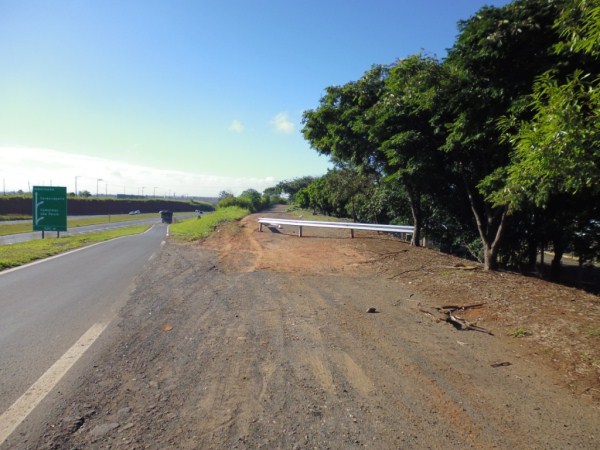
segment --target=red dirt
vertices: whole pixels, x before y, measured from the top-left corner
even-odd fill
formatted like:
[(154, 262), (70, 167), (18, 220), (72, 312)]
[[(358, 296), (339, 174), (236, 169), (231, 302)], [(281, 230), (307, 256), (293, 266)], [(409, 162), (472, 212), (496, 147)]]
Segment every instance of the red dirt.
[[(37, 442), (20, 448), (150, 448), (154, 449), (255, 448), (600, 448), (600, 298), (585, 292), (506, 272), (486, 273), (478, 265), (427, 249), (413, 247), (393, 237), (358, 231), (354, 240), (341, 230), (304, 229), (304, 238), (298, 238), (293, 227), (258, 230), (255, 214), (239, 222), (227, 224), (201, 244), (168, 243), (138, 282), (138, 286), (121, 315), (120, 332), (113, 351), (107, 353)], [(421, 312), (420, 307), (467, 304), (486, 304), (463, 315), (494, 334), (460, 331)], [(365, 312), (376, 307), (377, 314)]]

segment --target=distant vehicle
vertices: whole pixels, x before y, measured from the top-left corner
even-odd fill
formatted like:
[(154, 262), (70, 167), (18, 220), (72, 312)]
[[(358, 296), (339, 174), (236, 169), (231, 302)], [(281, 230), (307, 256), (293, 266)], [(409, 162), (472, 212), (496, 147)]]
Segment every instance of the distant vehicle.
[(137, 215), (141, 213), (140, 210), (133, 210), (135, 211), (131, 211), (127, 214), (132, 215)]
[(168, 223), (168, 224), (172, 223), (173, 219), (173, 214), (171, 211), (167, 210), (162, 210), (160, 211), (161, 219), (162, 223)]

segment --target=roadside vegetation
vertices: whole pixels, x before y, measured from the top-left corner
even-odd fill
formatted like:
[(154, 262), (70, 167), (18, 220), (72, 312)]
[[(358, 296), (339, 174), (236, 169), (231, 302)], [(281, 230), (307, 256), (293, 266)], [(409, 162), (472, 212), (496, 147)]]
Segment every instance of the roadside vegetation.
[(15, 214), (0, 214), (0, 223), (4, 221), (27, 220), (31, 220), (31, 215)]
[(516, 0), (502, 7), (484, 7), (471, 17), (458, 23), (459, 32), (445, 59), (419, 54), (368, 69), (357, 81), (326, 87), (317, 108), (303, 112), (303, 135), (314, 150), (330, 158), (335, 167), (322, 177), (305, 177), (280, 183), (268, 192), (287, 195), (290, 202), (318, 213), (373, 223), (409, 223), (415, 226), (412, 245), (422, 245), (424, 237), (443, 251), (478, 259), (487, 271), (506, 268), (535, 273), (544, 250), (551, 250), (550, 279), (560, 280), (563, 254), (575, 254), (581, 271), (600, 259), (600, 6), (599, 0)]
[(236, 196), (226, 191), (220, 193), (217, 205), (217, 210), (213, 213), (182, 221), (174, 224), (170, 226), (170, 234), (177, 239), (188, 241), (194, 241), (208, 237), (220, 223), (241, 219), (247, 215), (253, 213), (260, 211), (278, 203), (285, 203), (285, 201), (281, 196), (274, 193), (266, 191), (262, 194), (253, 189), (249, 189)]
[(74, 249), (96, 243), (124, 236), (142, 233), (148, 229), (151, 225), (140, 225), (110, 230), (78, 236), (73, 236), (57, 238), (49, 237), (44, 239), (34, 240), (26, 242), (0, 246), (0, 270), (16, 267), (36, 260), (45, 258)]
[(232, 206), (237, 206), (248, 210), (253, 213), (263, 210), (275, 204), (287, 202), (282, 198), (280, 194), (276, 193), (271, 189), (267, 189), (261, 194), (257, 191), (253, 189), (248, 189), (243, 192), (237, 197), (230, 193), (225, 191), (220, 193), (217, 208), (224, 208)]
[(328, 215), (317, 213), (313, 210), (301, 208), (294, 203), (287, 208), (286, 212), (291, 215), (294, 216), (300, 220), (307, 220), (327, 222), (350, 221), (352, 220), (348, 217), (340, 216), (340, 217)]
[(215, 229), (220, 224), (224, 222), (238, 220), (250, 214), (250, 210), (239, 206), (227, 206), (220, 207), (213, 213), (189, 219), (170, 225), (170, 235), (177, 239), (185, 241), (194, 241), (208, 237)]

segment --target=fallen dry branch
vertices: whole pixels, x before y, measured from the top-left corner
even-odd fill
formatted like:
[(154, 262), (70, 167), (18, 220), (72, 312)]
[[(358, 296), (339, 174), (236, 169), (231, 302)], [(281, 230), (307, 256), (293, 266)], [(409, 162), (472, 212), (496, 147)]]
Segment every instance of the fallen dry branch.
[(470, 309), (474, 309), (484, 307), (483, 303), (479, 304), (469, 305), (450, 305), (434, 307), (419, 305), (419, 310), (433, 318), (438, 322), (440, 321), (449, 323), (461, 330), (470, 330), (482, 332), (493, 336), (493, 333), (486, 329), (455, 314), (458, 311), (464, 311)]
[(373, 263), (381, 261), (392, 258), (392, 259), (401, 254), (401, 253), (405, 253), (409, 251), (405, 249), (402, 250), (393, 252), (390, 252), (381, 254), (377, 254), (377, 257), (369, 259), (365, 261), (359, 262), (361, 264), (366, 264)]
[(448, 269), (465, 270), (469, 271), (470, 270), (475, 270), (479, 269), (479, 267), (474, 265), (465, 265), (461, 263), (459, 263), (454, 265), (448, 266), (443, 266)]
[(413, 269), (406, 270), (396, 274), (390, 277), (389, 279), (394, 279), (398, 277), (407, 273), (413, 272), (417, 272), (422, 271), (426, 269), (426, 266), (421, 266), (421, 267)]
[(443, 310), (463, 311), (471, 309), (476, 309), (481, 308), (486, 304), (484, 303), (478, 303), (480, 304), (464, 305), (448, 305), (440, 306), (439, 308)]

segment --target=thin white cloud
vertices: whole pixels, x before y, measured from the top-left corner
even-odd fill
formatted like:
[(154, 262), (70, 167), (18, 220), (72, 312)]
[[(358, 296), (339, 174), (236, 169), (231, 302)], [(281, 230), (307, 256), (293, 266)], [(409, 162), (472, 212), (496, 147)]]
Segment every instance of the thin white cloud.
[(289, 118), (287, 112), (279, 112), (273, 119), (270, 123), (273, 125), (276, 131), (285, 134), (290, 134), (294, 132), (295, 127), (293, 122)]
[(240, 121), (236, 119), (232, 121), (228, 129), (233, 132), (238, 133), (238, 134), (241, 133), (245, 130), (245, 128), (241, 121)]
[(0, 178), (7, 193), (20, 190), (27, 192), (35, 185), (66, 186), (68, 192), (74, 192), (76, 182), (78, 191), (86, 190), (95, 195), (97, 191), (101, 194), (122, 194), (168, 196), (217, 196), (222, 190), (228, 190), (238, 195), (244, 190), (252, 188), (260, 192), (277, 184), (278, 180), (272, 177), (230, 177), (162, 169), (132, 164), (121, 161), (66, 153), (48, 149), (0, 147)]

